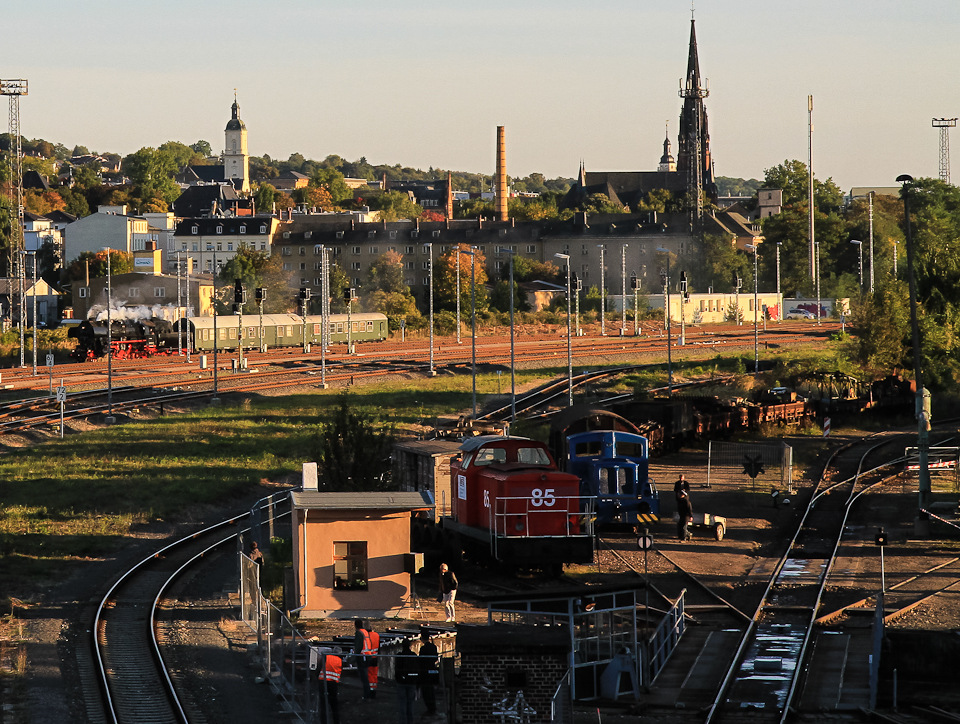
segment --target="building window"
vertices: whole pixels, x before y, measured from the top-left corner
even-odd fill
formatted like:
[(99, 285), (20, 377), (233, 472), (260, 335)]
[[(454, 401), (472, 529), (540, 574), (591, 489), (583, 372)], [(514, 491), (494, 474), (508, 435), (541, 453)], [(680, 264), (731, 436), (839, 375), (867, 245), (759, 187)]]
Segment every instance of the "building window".
[(266, 249), (266, 242), (261, 242), (260, 246), (260, 250), (263, 251), (267, 250)]
[(373, 246), (369, 248), (369, 253), (375, 255), (379, 254), (379, 252), (378, 247), (374, 246)]
[(282, 254), (283, 256), (287, 256), (291, 255), (291, 249), (289, 246), (286, 246), (282, 247)]
[(89, 296), (89, 288), (87, 287), (81, 287), (78, 289), (79, 297), (82, 298), (88, 298)]
[(219, 241), (216, 243), (216, 247), (218, 252), (222, 252), (223, 250), (223, 243)]
[(262, 234), (266, 234), (267, 232), (267, 226), (265, 225), (261, 225), (260, 228), (260, 233)]
[(536, 245), (528, 245), (526, 249), (527, 253), (528, 253), (532, 254), (537, 252), (537, 248)]
[(166, 291), (164, 287), (158, 287), (154, 289), (154, 296), (157, 298), (164, 298)]
[(313, 267), (314, 270), (321, 270), (322, 268), (322, 262), (317, 261), (319, 262), (314, 262)]
[(305, 249), (305, 247), (301, 246), (299, 248), (299, 252), (298, 252), (300, 256), (304, 256), (306, 254)]
[(284, 262), (286, 263), (283, 263), (283, 270), (286, 271), (291, 271), (292, 269), (292, 264), (288, 262)]
[(374, 230), (370, 230), (372, 231), (368, 231), (367, 238), (372, 239), (376, 237), (376, 231)]
[(191, 233), (193, 234), (197, 234), (199, 233), (199, 229), (197, 225), (193, 225), (191, 228)]
[(227, 245), (227, 251), (233, 251), (233, 242), (228, 242)]
[(397, 233), (395, 230), (391, 230), (389, 233), (389, 238), (392, 239), (396, 239)]
[(426, 261), (422, 262), (422, 267), (425, 271), (430, 269), (430, 263), (429, 261)]
[(323, 245), (319, 244), (318, 244), (314, 246), (314, 255), (322, 255)]
[(352, 270), (359, 271), (361, 268), (361, 263), (359, 262), (353, 262), (352, 265)]
[(315, 278), (314, 281), (314, 286), (321, 287), (322, 285), (322, 278)]
[(354, 246), (351, 252), (355, 255), (360, 255), (362, 250), (360, 246)]
[(300, 263), (300, 270), (302, 271), (306, 270), (306, 263)]
[(246, 234), (247, 229), (245, 225), (241, 225), (239, 228), (239, 233), (242, 234)]
[(223, 232), (223, 227), (222, 225), (218, 225), (216, 228), (216, 234), (222, 234)]
[(140, 289), (136, 287), (132, 287), (128, 289), (128, 296), (131, 298), (140, 298)]
[(408, 255), (414, 254), (415, 250), (416, 249), (412, 246), (406, 246), (405, 249), (404, 253)]

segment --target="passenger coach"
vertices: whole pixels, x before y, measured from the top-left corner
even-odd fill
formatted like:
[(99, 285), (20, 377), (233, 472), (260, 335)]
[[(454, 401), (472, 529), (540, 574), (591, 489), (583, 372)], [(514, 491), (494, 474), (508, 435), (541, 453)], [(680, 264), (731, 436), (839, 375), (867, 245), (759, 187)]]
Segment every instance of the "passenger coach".
[[(266, 314), (261, 317), (257, 314), (246, 314), (241, 317), (237, 315), (221, 315), (216, 318), (217, 350), (237, 349), (240, 329), (239, 324), (242, 318), (242, 338), (244, 348), (266, 348), (302, 346), (304, 342), (315, 346), (321, 342), (323, 316), (310, 314), (306, 318), (306, 337), (304, 341), (304, 317), (292, 314)], [(348, 325), (350, 326), (349, 339), (354, 342), (385, 340), (389, 334), (386, 316), (379, 313), (358, 313), (349, 315), (339, 314), (329, 316), (329, 338), (332, 343), (345, 343), (348, 339)], [(197, 317), (181, 318), (177, 323), (177, 331), (183, 330), (188, 345), (198, 352), (214, 350), (214, 316)]]

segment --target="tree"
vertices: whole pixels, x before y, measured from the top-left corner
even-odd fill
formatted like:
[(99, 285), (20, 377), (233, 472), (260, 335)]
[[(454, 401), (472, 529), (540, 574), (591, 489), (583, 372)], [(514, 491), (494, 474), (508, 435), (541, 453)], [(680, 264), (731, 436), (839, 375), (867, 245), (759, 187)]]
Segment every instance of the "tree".
[(269, 212), (273, 210), (274, 203), (277, 197), (277, 191), (275, 187), (268, 183), (261, 183), (254, 196), (255, 207), (258, 213)]
[(213, 154), (212, 148), (209, 142), (205, 140), (199, 140), (189, 147), (197, 154), (205, 158), (212, 156)]
[(349, 307), (344, 299), (344, 294), (345, 290), (354, 287), (351, 279), (336, 261), (332, 261), (329, 266), (330, 311), (334, 313), (346, 313)]
[(349, 187), (345, 183), (343, 174), (335, 168), (331, 167), (317, 169), (311, 176), (309, 185), (315, 187), (321, 187), (326, 189), (335, 205), (341, 202), (352, 198), (352, 193)]
[(851, 311), (851, 325), (856, 333), (852, 346), (852, 355), (854, 360), (869, 371), (881, 376), (889, 373), (895, 369), (907, 366), (910, 341), (909, 295), (906, 283), (901, 281), (892, 281), (884, 285), (873, 295), (868, 295), (854, 302)]
[(111, 275), (129, 273), (134, 271), (133, 260), (133, 255), (129, 253), (115, 250), (109, 251), (102, 250), (95, 252), (82, 252), (67, 268), (66, 275), (68, 279), (75, 280), (86, 279), (89, 267), (89, 278), (105, 278), (108, 272), (108, 256)]
[[(224, 264), (219, 275), (219, 284), (221, 288), (232, 289), (236, 279), (240, 278), (247, 292), (247, 303), (244, 308), (245, 314), (259, 311), (253, 291), (259, 287), (265, 288), (264, 313), (287, 313), (296, 311), (293, 272), (283, 270), (282, 261), (279, 255), (271, 255), (242, 246), (234, 256)], [(228, 299), (224, 296), (221, 313), (230, 313), (233, 300), (231, 294)]]
[(170, 148), (166, 151), (145, 147), (123, 159), (123, 171), (131, 180), (133, 184), (132, 196), (139, 205), (163, 206), (163, 212), (181, 194), (180, 187), (172, 180), (179, 168), (176, 164), (175, 149)]
[(389, 483), (386, 474), (390, 468), (390, 456), (395, 436), (391, 425), (372, 418), (352, 405), (348, 394), (344, 394), (338, 400), (328, 419), (318, 423), (314, 446), (318, 469), (318, 481), (321, 491), (369, 491), (386, 489)]
[(475, 254), (475, 280), (476, 284), (475, 299), (476, 311), (482, 311), (487, 309), (487, 298), (485, 285), (488, 279), (486, 271), (486, 257), (479, 249), (472, 250), (465, 244), (461, 244), (441, 254), (436, 261), (434, 277), (434, 301), (437, 308), (455, 311), (456, 307), (457, 269), (457, 258), (456, 249), (460, 248), (460, 272), (461, 310), (468, 314), (471, 308), (471, 271), (473, 267), (474, 259), (470, 254), (471, 250)]
[(405, 219), (414, 219), (419, 217), (423, 210), (419, 205), (415, 204), (407, 193), (396, 191), (389, 191), (367, 198), (366, 202), (371, 209), (380, 211), (382, 220), (390, 222)]
[(368, 269), (367, 276), (367, 281), (364, 287), (365, 293), (379, 292), (409, 294), (409, 286), (405, 283), (404, 278), (402, 255), (395, 251), (387, 251), (372, 262)]

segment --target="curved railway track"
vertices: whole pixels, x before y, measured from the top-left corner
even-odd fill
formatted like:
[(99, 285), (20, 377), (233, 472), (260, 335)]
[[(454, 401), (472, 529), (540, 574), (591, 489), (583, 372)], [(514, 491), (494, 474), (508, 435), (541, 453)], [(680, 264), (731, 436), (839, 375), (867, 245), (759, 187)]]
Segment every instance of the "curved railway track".
[[(229, 545), (243, 531), (240, 527), (250, 514), (246, 513), (221, 522), (168, 545), (141, 561), (121, 576), (105, 595), (98, 608), (93, 623), (93, 646), (103, 720), (114, 724), (137, 723), (184, 724), (201, 719), (194, 704), (180, 695), (168, 670), (157, 635), (157, 618), (167, 591), (174, 581), (201, 559)], [(257, 504), (266, 509), (269, 497)]]

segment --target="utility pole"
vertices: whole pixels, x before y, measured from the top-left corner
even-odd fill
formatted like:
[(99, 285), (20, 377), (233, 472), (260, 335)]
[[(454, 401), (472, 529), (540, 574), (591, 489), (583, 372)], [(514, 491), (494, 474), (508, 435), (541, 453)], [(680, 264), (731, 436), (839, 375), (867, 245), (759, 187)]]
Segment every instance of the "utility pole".
[[(814, 177), (812, 161), (813, 111), (813, 96), (808, 94), (808, 212), (809, 242), (808, 254), (809, 258), (809, 273), (812, 279), (819, 276), (815, 256), (814, 211)], [(818, 308), (818, 322), (820, 317)]]

